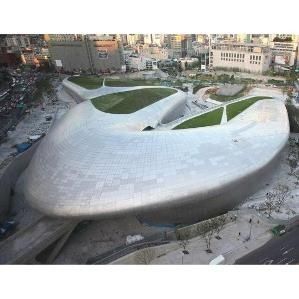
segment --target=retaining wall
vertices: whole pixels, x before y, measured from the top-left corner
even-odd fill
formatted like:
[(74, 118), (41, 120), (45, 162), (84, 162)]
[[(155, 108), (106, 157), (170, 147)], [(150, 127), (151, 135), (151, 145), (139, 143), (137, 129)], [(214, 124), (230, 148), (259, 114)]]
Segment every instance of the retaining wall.
[(0, 175), (0, 220), (3, 219), (8, 212), (10, 207), (10, 202), (11, 192), (18, 178), (28, 165), (34, 153), (38, 146), (40, 141), (38, 141), (29, 148), (29, 149), (15, 157), (14, 159), (6, 168)]

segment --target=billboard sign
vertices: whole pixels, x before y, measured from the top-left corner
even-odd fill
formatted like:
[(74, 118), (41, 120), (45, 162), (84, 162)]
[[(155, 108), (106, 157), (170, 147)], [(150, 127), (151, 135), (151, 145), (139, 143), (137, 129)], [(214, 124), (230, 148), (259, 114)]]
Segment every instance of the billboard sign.
[(290, 57), (287, 55), (276, 55), (275, 58), (275, 64), (285, 65), (289, 65), (290, 61)]
[(108, 57), (108, 53), (107, 49), (99, 49), (97, 50), (98, 54), (98, 58), (101, 59), (107, 59)]
[(55, 63), (56, 67), (62, 67), (62, 61), (60, 60), (55, 60)]

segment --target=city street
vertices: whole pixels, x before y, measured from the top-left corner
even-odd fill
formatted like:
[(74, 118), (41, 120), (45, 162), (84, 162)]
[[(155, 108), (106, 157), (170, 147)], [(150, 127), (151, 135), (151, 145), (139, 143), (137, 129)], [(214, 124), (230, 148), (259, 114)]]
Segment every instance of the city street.
[(298, 224), (288, 230), (287, 233), (279, 237), (275, 237), (265, 244), (265, 245), (249, 254), (237, 260), (235, 264), (244, 265), (271, 265), (269, 264), (278, 265), (293, 265), (299, 263), (299, 240), (298, 236), (299, 232), (299, 226)]

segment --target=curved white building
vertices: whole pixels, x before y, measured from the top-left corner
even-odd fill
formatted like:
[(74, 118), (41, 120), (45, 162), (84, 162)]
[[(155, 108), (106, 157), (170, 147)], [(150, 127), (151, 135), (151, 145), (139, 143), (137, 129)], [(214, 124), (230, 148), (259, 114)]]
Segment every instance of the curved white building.
[[(286, 144), (289, 134), (289, 125), (287, 113), (283, 103), (276, 100), (260, 100), (226, 124), (208, 127), (180, 130), (158, 131), (142, 131), (146, 126), (156, 127), (159, 123), (171, 120), (185, 105), (185, 94), (179, 91), (172, 95), (134, 113), (124, 115), (104, 113), (96, 109), (90, 101), (86, 101), (71, 109), (54, 127), (41, 143), (25, 173), (25, 196), (32, 206), (45, 214), (56, 217), (102, 218), (132, 214), (145, 221), (159, 223), (186, 223), (200, 220), (230, 209), (259, 187), (265, 176), (274, 168), (278, 156)], [(89, 99), (110, 88), (106, 87), (89, 92), (67, 81), (65, 86), (78, 96)], [(122, 91), (128, 89), (118, 88)]]

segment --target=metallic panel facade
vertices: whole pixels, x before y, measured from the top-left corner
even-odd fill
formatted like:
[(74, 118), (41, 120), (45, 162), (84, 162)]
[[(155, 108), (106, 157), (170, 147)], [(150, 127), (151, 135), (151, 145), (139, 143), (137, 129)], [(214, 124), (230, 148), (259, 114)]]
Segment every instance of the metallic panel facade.
[[(124, 115), (104, 113), (98, 110), (87, 100), (70, 110), (51, 130), (41, 143), (25, 173), (25, 197), (33, 207), (50, 216), (59, 217), (100, 218), (121, 216), (127, 214), (133, 214), (143, 221), (159, 223), (187, 223), (207, 218), (232, 208), (249, 194), (255, 191), (275, 166), (278, 156), (287, 142), (289, 134), (289, 125), (287, 113), (283, 103), (277, 100), (260, 100), (226, 124), (208, 127), (181, 130), (141, 131), (148, 126), (156, 127), (164, 119), (172, 119), (171, 112), (183, 109), (186, 101), (185, 93), (179, 91), (174, 94), (134, 113)], [(103, 88), (95, 90), (86, 90), (66, 81), (65, 88), (83, 99), (89, 99), (100, 94), (141, 88)]]

